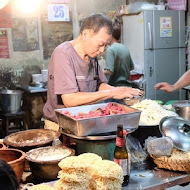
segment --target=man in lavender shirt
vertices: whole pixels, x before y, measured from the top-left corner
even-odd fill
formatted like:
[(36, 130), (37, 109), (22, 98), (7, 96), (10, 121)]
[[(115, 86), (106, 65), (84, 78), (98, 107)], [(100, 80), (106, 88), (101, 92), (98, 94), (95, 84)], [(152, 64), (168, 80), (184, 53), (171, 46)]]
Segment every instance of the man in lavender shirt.
[[(95, 14), (90, 16), (83, 20), (82, 25), (80, 30), (80, 34), (77, 38), (72, 41), (67, 41), (63, 43), (56, 47), (51, 57), (50, 63), (48, 67), (48, 84), (47, 101), (45, 105), (43, 110), (45, 118), (45, 128), (51, 128), (55, 130), (59, 129), (56, 118), (54, 110), (58, 108), (71, 107), (82, 105), (98, 103), (99, 102), (111, 98), (118, 99), (122, 99), (126, 97), (132, 97), (139, 94), (140, 90), (127, 87), (113, 87), (107, 84), (106, 78), (99, 66), (97, 60), (97, 56), (105, 51), (107, 45), (110, 44), (112, 37), (112, 22), (105, 15), (101, 14)], [(56, 126), (52, 128), (53, 124)]]

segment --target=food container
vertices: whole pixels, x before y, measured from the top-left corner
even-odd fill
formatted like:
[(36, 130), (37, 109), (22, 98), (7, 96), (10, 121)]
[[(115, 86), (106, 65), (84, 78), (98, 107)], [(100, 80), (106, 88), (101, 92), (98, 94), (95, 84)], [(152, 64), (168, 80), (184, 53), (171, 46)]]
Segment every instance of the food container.
[(185, 151), (190, 151), (190, 122), (180, 117), (176, 117), (172, 116), (170, 117), (164, 117), (160, 122), (159, 128), (160, 128), (161, 133), (165, 136), (170, 137), (173, 141), (174, 147), (175, 147), (180, 150)]
[(34, 83), (38, 82), (42, 82), (42, 74), (32, 74), (32, 82)]
[(112, 115), (103, 116), (84, 119), (74, 119), (64, 114), (67, 110), (72, 115), (76, 115), (79, 113), (89, 113), (90, 111), (94, 111), (100, 108), (104, 109), (108, 104), (109, 103), (104, 103), (91, 105), (81, 106), (68, 108), (56, 109), (55, 112), (57, 117), (58, 123), (60, 128), (62, 128), (67, 132), (69, 132), (77, 136), (85, 136), (103, 133), (112, 132), (117, 130), (117, 125), (118, 123), (123, 124), (124, 129), (125, 129), (129, 132), (135, 131), (138, 128), (141, 111), (138, 110), (121, 104), (115, 103), (112, 102), (112, 104), (120, 106), (123, 110), (127, 112), (127, 113)]
[(43, 69), (42, 71), (41, 69), (42, 77), (42, 82), (47, 82), (48, 80), (48, 69)]
[(23, 92), (20, 90), (0, 90), (0, 105), (5, 113), (15, 113), (19, 111), (20, 111), (21, 106), (22, 94)]
[(129, 106), (133, 105), (141, 101), (142, 101), (143, 97), (144, 96), (136, 96), (132, 98), (125, 98), (122, 100), (124, 104), (125, 104)]
[(0, 159), (2, 159), (6, 161), (12, 168), (14, 171), (17, 177), (18, 181), (20, 181), (22, 177), (24, 169), (24, 164), (25, 156), (26, 156), (24, 152), (20, 150), (14, 149), (7, 149), (3, 150), (0, 150)]
[(76, 153), (75, 152), (74, 150), (61, 145), (57, 146), (50, 146), (33, 149), (26, 153), (26, 159), (28, 160), (32, 173), (32, 174), (37, 182), (42, 182), (51, 181), (57, 179), (58, 173), (61, 170), (58, 165), (59, 162), (66, 157), (71, 156), (72, 156)]
[(46, 129), (32, 129), (30, 130), (22, 131), (11, 134), (5, 137), (3, 142), (7, 145), (7, 146), (16, 148), (24, 151), (25, 152), (26, 152), (34, 148), (36, 148), (51, 145), (54, 139), (58, 138), (60, 135), (60, 133), (52, 130)]
[(190, 100), (181, 100), (183, 101), (178, 101), (173, 103), (172, 105), (175, 111), (179, 116), (184, 118), (185, 119), (190, 121)]

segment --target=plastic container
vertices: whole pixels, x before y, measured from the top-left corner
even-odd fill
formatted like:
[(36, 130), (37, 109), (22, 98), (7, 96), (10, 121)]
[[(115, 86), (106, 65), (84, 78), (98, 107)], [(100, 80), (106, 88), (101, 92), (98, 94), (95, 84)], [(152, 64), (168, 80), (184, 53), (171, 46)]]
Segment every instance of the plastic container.
[(33, 83), (42, 82), (42, 74), (32, 74), (32, 81)]
[(42, 77), (42, 82), (47, 82), (48, 80), (48, 70), (47, 69), (43, 69), (42, 71), (41, 69)]

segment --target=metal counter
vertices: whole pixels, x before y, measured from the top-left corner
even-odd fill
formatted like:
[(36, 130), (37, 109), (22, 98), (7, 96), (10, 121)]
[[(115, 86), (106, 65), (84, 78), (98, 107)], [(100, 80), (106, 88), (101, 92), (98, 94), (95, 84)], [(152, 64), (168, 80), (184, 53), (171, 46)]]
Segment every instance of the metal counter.
[(176, 172), (167, 170), (159, 169), (155, 168), (153, 164), (151, 163), (149, 166), (145, 165), (139, 165), (139, 168), (137, 165), (132, 167), (131, 171), (129, 184), (127, 186), (123, 187), (123, 190), (162, 190), (173, 186), (182, 184), (190, 182), (190, 174), (187, 174), (183, 172)]
[[(131, 168), (131, 173), (129, 183), (128, 185), (122, 188), (122, 190), (163, 190), (170, 187), (182, 184), (189, 183), (190, 181), (190, 174), (188, 174), (181, 172), (177, 172), (166, 170), (154, 168), (153, 164), (151, 163), (149, 166), (141, 164), (142, 165), (137, 166), (133, 166), (132, 170)], [(54, 183), (58, 180), (46, 183), (46, 185), (52, 186), (55, 184)]]

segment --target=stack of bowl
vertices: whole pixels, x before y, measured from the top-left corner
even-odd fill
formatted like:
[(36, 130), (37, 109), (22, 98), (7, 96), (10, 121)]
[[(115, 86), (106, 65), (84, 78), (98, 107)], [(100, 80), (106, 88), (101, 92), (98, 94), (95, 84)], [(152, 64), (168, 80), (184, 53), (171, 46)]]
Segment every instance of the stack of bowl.
[[(26, 153), (27, 152), (35, 148), (43, 147), (47, 146), (52, 145), (53, 140), (58, 138), (60, 135), (60, 133), (52, 130), (46, 129), (32, 129), (30, 130), (22, 131), (11, 134), (10, 135), (5, 137), (3, 141), (5, 145), (9, 147), (9, 148), (13, 148), (21, 150)], [(25, 166), (24, 170), (26, 171), (30, 171), (30, 168), (27, 160), (25, 160)]]

